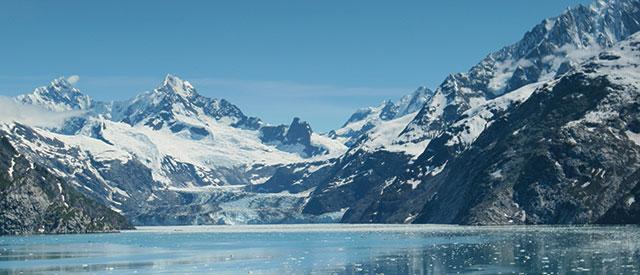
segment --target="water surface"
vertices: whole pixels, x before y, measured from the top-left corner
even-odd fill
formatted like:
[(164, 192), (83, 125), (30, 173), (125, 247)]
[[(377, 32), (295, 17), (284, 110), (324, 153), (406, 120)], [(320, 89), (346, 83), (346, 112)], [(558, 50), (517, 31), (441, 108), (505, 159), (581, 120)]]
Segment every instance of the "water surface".
[(164, 227), (141, 227), (137, 230), (113, 234), (14, 236), (0, 237), (0, 273), (86, 273), (93, 274), (128, 273), (151, 273), (280, 274), (472, 274), (522, 273), (537, 274), (638, 274), (640, 267), (640, 227), (633, 226), (619, 227), (474, 227), (427, 225), (331, 225), (210, 226)]

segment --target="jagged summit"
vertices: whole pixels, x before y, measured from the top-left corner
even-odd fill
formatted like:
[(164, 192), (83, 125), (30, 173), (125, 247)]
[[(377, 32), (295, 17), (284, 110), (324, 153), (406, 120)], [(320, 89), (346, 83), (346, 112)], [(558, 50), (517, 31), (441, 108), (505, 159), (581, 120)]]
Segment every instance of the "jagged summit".
[(364, 135), (371, 131), (385, 122), (395, 120), (417, 112), (433, 95), (433, 91), (423, 86), (419, 86), (415, 91), (410, 94), (403, 96), (397, 103), (391, 100), (386, 100), (376, 107), (369, 107), (360, 109), (350, 116), (341, 128), (331, 131), (328, 135), (334, 139), (339, 140), (348, 146), (352, 146)]
[(36, 88), (32, 93), (17, 96), (15, 100), (22, 103), (27, 104), (40, 106), (46, 109), (54, 111), (87, 110), (93, 106), (93, 102), (90, 97), (82, 93), (68, 81), (66, 77), (60, 77), (51, 81), (49, 85)]
[(569, 9), (559, 16), (544, 20), (525, 34), (521, 40), (496, 52), (490, 54), (467, 72), (450, 75), (436, 90), (434, 95), (404, 130), (397, 143), (426, 143), (432, 138), (438, 135), (446, 125), (459, 119), (467, 111), (483, 104), (488, 101), (531, 84), (551, 80), (564, 73), (594, 54), (613, 45), (640, 30), (640, 0), (612, 0), (598, 2), (589, 6), (579, 6)]
[(133, 125), (142, 123), (155, 129), (160, 129), (166, 126), (173, 127), (174, 130), (185, 128), (181, 125), (198, 125), (202, 127), (208, 124), (207, 120), (212, 119), (231, 126), (256, 129), (261, 123), (260, 119), (247, 116), (235, 105), (223, 99), (212, 99), (199, 94), (191, 83), (169, 73), (160, 86), (152, 91), (143, 93), (119, 107), (120, 114), (114, 116), (127, 123)]
[(191, 83), (171, 74), (167, 74), (161, 86), (155, 90), (162, 92), (170, 92), (186, 97), (190, 97), (198, 94), (195, 89)]
[(400, 117), (420, 110), (427, 100), (433, 93), (433, 91), (423, 86), (419, 86), (413, 93), (403, 96), (397, 104), (397, 111), (394, 117)]

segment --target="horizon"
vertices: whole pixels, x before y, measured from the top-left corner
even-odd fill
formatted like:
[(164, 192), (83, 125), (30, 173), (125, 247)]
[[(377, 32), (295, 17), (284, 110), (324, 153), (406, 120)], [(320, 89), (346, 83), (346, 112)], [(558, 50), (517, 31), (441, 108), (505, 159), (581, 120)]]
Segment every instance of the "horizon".
[(156, 15), (170, 14), (176, 7), (159, 2), (115, 2), (92, 5), (77, 0), (54, 4), (26, 1), (11, 3), (0, 12), (7, 42), (0, 47), (6, 66), (0, 69), (0, 95), (13, 96), (30, 92), (56, 78), (76, 76), (75, 86), (97, 101), (122, 101), (158, 87), (167, 74), (172, 74), (192, 83), (200, 94), (212, 98), (223, 98), (238, 106), (246, 115), (258, 117), (269, 124), (289, 124), (295, 116), (307, 121), (315, 131), (326, 132), (339, 127), (358, 109), (376, 105), (385, 100), (396, 100), (422, 86), (435, 89), (448, 74), (466, 71), (490, 53), (518, 41), (526, 32), (546, 18), (557, 16), (569, 7), (593, 2), (582, 0), (547, 1), (532, 3), (517, 1), (505, 3), (496, 0), (482, 3), (473, 2), (450, 4), (413, 2), (401, 5), (342, 3), (337, 10), (331, 3), (293, 3), (281, 0), (274, 4), (224, 3), (201, 2), (183, 8), (185, 12), (174, 21)]

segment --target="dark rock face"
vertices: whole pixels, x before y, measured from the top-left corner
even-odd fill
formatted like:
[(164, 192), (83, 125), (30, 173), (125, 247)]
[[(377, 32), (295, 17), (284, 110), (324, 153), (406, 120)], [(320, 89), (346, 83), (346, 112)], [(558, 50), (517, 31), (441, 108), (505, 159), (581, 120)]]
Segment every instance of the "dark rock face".
[(287, 132), (285, 136), (285, 144), (294, 144), (298, 143), (307, 146), (311, 146), (311, 132), (312, 134), (311, 128), (307, 122), (301, 122), (299, 118), (295, 117), (289, 127)]
[(134, 228), (122, 215), (94, 201), (79, 193), (75, 189), (37, 165), (33, 165), (15, 151), (8, 141), (3, 136), (0, 140), (0, 234), (71, 233), (103, 232)]
[(288, 165), (277, 168), (265, 183), (255, 186), (249, 186), (250, 191), (268, 193), (276, 193), (284, 191), (287, 191), (291, 193), (298, 193), (306, 191), (321, 184), (321, 183), (327, 179), (332, 171), (332, 165), (338, 160), (334, 159), (319, 162), (297, 163)]
[(300, 146), (302, 151), (302, 155), (308, 157), (321, 154), (326, 151), (324, 148), (313, 145), (311, 141), (311, 136), (313, 132), (310, 126), (306, 121), (302, 121), (296, 116), (288, 127), (284, 125), (274, 126), (264, 126), (260, 128), (260, 139), (265, 143), (279, 145), (279, 149), (287, 151), (295, 151), (295, 146)]
[[(481, 224), (542, 224), (637, 223), (640, 213), (635, 199), (640, 188), (640, 146), (626, 136), (634, 134), (640, 111), (640, 95), (636, 87), (612, 84), (607, 76), (574, 72), (561, 79), (557, 84), (542, 87), (526, 101), (500, 117), (480, 135), (470, 148), (458, 155), (454, 152), (435, 154), (428, 148), (413, 165), (407, 166), (405, 173), (396, 173), (395, 180), (401, 184), (374, 182), (373, 186), (385, 186), (380, 195), (374, 194), (359, 200), (344, 216), (343, 222), (424, 223)], [(588, 113), (615, 110), (616, 115), (593, 119), (583, 119)], [(425, 173), (438, 157), (445, 168), (437, 173)], [(414, 189), (403, 183), (412, 182), (420, 184)], [(585, 64), (586, 72), (598, 65)], [(432, 148), (438, 148), (437, 143), (431, 143)]]
[[(366, 203), (368, 199), (376, 199), (382, 191), (385, 182), (395, 174), (402, 170), (405, 165), (409, 160), (409, 156), (399, 153), (395, 153), (383, 151), (379, 151), (372, 154), (362, 151), (358, 151), (351, 154), (347, 154), (341, 158), (333, 165), (332, 170), (325, 172), (325, 177), (312, 194), (310, 199), (306, 205), (303, 213), (316, 214), (339, 211), (343, 209), (350, 208), (345, 214), (343, 221), (348, 221), (351, 209), (356, 209), (361, 205)], [(372, 222), (370, 221), (360, 221), (363, 222)]]
[(287, 126), (285, 125), (281, 125), (277, 126), (265, 126), (260, 129), (260, 137), (263, 142), (268, 143), (281, 142), (285, 140), (285, 136), (287, 131)]
[(605, 77), (591, 78), (579, 73), (565, 78), (550, 91), (537, 93), (510, 115), (498, 121), (479, 137), (473, 148), (456, 160), (438, 177), (427, 179), (423, 182), (432, 192), (415, 222), (426, 223), (500, 224), (518, 223), (535, 224), (576, 224), (606, 222), (614, 222), (615, 215), (628, 217), (615, 222), (628, 222), (634, 218), (623, 206), (625, 198), (631, 198), (640, 180), (637, 176), (640, 165), (640, 148), (627, 140), (620, 140), (616, 134), (624, 131), (624, 125), (638, 116), (640, 110), (634, 102), (621, 103), (617, 110), (624, 110), (619, 117), (600, 125), (586, 123), (571, 127), (566, 126), (569, 122), (578, 120), (618, 90), (626, 88), (613, 86)]

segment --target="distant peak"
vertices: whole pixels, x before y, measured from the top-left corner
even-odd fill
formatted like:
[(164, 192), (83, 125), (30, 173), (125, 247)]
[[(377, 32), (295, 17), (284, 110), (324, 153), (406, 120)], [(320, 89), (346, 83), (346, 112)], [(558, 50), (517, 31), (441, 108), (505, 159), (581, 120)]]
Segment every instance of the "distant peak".
[(51, 93), (70, 96), (84, 96), (73, 84), (73, 83), (69, 81), (69, 78), (63, 76), (54, 79), (46, 86), (38, 88), (33, 93), (42, 94), (51, 94)]
[(183, 80), (176, 76), (172, 74), (167, 74), (165, 77), (163, 84), (163, 85), (167, 86), (171, 86), (184, 82)]
[(68, 81), (66, 77), (58, 77), (51, 81), (49, 86), (55, 88), (68, 89), (73, 87), (73, 85)]
[(167, 92), (172, 92), (184, 96), (188, 97), (196, 94), (195, 89), (192, 84), (176, 76), (171, 74), (167, 74), (163, 82), (162, 86), (159, 90)]
[(38, 105), (50, 110), (55, 111), (84, 110), (89, 109), (92, 105), (92, 99), (88, 96), (83, 94), (65, 77), (59, 77), (51, 81), (49, 85), (36, 88), (33, 92), (26, 94), (16, 96), (16, 100), (23, 103), (33, 105)]
[(413, 92), (413, 96), (417, 96), (426, 95), (433, 93), (430, 89), (424, 86), (420, 86)]

